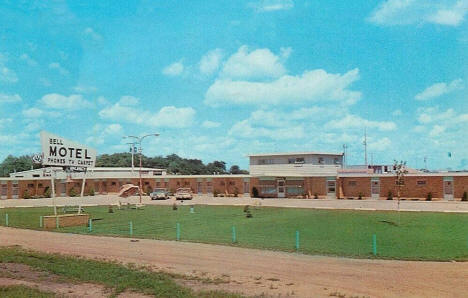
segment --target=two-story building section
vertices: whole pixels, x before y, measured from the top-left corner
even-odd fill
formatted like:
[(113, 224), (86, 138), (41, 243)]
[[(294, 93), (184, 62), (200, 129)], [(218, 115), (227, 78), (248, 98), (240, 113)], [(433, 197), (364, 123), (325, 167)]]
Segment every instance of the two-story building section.
[[(311, 185), (320, 183), (326, 186), (326, 196), (336, 196), (336, 177), (339, 169), (343, 167), (343, 153), (315, 152), (298, 152), (296, 153), (279, 153), (257, 154), (249, 155), (249, 167), (251, 176), (259, 187), (258, 191), (260, 195), (266, 197), (270, 196), (279, 198), (304, 194), (306, 189), (311, 189)], [(320, 194), (325, 194), (321, 190)]]

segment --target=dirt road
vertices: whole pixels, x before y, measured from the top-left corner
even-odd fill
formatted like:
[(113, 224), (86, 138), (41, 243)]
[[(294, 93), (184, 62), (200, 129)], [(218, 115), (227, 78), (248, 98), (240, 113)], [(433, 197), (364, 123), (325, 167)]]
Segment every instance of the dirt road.
[(143, 239), (133, 242), (126, 238), (100, 237), (16, 229), (1, 227), (0, 232), (0, 245), (20, 245), (26, 248), (46, 252), (69, 254), (92, 258), (118, 260), (125, 263), (133, 263), (150, 266), (154, 269), (184, 274), (223, 279), (226, 283), (202, 285), (206, 288), (215, 288), (242, 292), (246, 294), (263, 294), (302, 297), (328, 297), (332, 294), (343, 294), (347, 297), (354, 296), (387, 297), (466, 297), (468, 290), (466, 283), (468, 279), (468, 262), (425, 262), (366, 260), (300, 255), (296, 254), (231, 247), (179, 242), (149, 240)]

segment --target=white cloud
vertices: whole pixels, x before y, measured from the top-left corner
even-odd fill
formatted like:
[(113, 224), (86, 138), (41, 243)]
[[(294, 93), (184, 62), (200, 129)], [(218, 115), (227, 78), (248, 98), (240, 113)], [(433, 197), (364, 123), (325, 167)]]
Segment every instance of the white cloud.
[(121, 139), (124, 134), (123, 127), (119, 124), (111, 124), (107, 125), (97, 124), (93, 126), (93, 135), (87, 138), (86, 141), (87, 143), (96, 145), (100, 145), (104, 144), (106, 139), (114, 138), (115, 139)]
[(41, 117), (44, 113), (41, 109), (33, 107), (22, 111), (23, 116), (27, 118), (37, 118)]
[(465, 15), (468, 13), (468, 0), (452, 0), (442, 1), (420, 0), (388, 0), (383, 2), (376, 8), (368, 19), (370, 22), (381, 25), (402, 25), (415, 24), (430, 23), (449, 26), (459, 26), (464, 20)]
[(217, 48), (206, 53), (201, 59), (199, 66), (200, 73), (204, 74), (205, 75), (210, 75), (217, 71), (220, 65), (221, 61), (223, 57), (223, 52), (221, 49)]
[(24, 61), (25, 62), (30, 66), (36, 66), (39, 64), (27, 54), (25, 54), (25, 53), (20, 56), (20, 60)]
[(463, 81), (460, 79), (456, 79), (451, 82), (447, 83), (443, 82), (434, 84), (428, 87), (423, 91), (417, 94), (415, 97), (416, 100), (428, 100), (454, 91), (463, 89), (464, 88)]
[(286, 10), (290, 9), (294, 7), (294, 1), (292, 0), (260, 0), (258, 1), (253, 3), (249, 3), (249, 5), (255, 9), (256, 11), (263, 12), (275, 11), (282, 10)]
[(76, 86), (72, 88), (73, 90), (74, 91), (78, 93), (89, 93), (96, 92), (97, 90), (97, 88), (93, 86), (79, 85)]
[(207, 128), (216, 128), (220, 126), (221, 124), (220, 122), (216, 122), (208, 120), (206, 120), (202, 123), (202, 127)]
[(177, 62), (175, 62), (165, 67), (162, 71), (163, 74), (169, 76), (176, 76), (181, 75), (184, 70), (184, 66), (181, 60)]
[(468, 1), (464, 0), (461, 0), (456, 2), (453, 6), (437, 10), (434, 14), (428, 16), (428, 21), (431, 22), (442, 25), (453, 26), (457, 26), (463, 22), (464, 18), (468, 11)]
[(150, 127), (159, 127), (182, 128), (188, 127), (192, 125), (194, 121), (194, 117), (196, 113), (194, 109), (190, 107), (185, 107), (179, 108), (172, 106), (165, 106), (155, 113), (129, 106), (119, 102), (103, 109), (99, 112), (99, 116), (104, 119), (119, 121), (149, 126)]
[(96, 32), (95, 31), (93, 28), (89, 27), (87, 27), (83, 32), (84, 35), (94, 41), (100, 41), (102, 40), (102, 36)]
[(122, 96), (119, 101), (119, 104), (126, 106), (133, 106), (138, 105), (140, 100), (138, 98), (131, 96)]
[(327, 127), (333, 129), (341, 129), (366, 128), (375, 128), (381, 131), (390, 131), (395, 130), (397, 126), (394, 122), (390, 121), (373, 121), (365, 119), (355, 115), (347, 115), (346, 117), (336, 120), (332, 120), (324, 125)]
[(213, 106), (218, 106), (224, 104), (251, 104), (286, 105), (311, 102), (326, 101), (337, 101), (347, 104), (353, 104), (362, 97), (360, 92), (349, 90), (348, 87), (354, 82), (359, 79), (359, 70), (355, 69), (351, 70), (344, 74), (330, 74), (323, 70), (319, 69), (317, 70), (307, 71), (299, 76), (295, 76), (285, 75), (276, 80), (268, 82), (233, 81), (229, 79), (218, 79), (210, 86), (206, 93), (204, 102), (208, 105)]
[(49, 64), (49, 69), (56, 70), (62, 75), (67, 75), (69, 74), (68, 70), (67, 70), (60, 65), (60, 63), (56, 62), (54, 62)]
[(52, 94), (47, 94), (42, 97), (39, 102), (49, 108), (55, 109), (70, 110), (76, 110), (84, 108), (88, 108), (93, 107), (91, 103), (84, 99), (82, 95), (73, 94), (69, 96), (67, 96), (55, 93), (50, 93)]
[(401, 116), (403, 114), (401, 110), (399, 109), (398, 109), (392, 112), (393, 117), (394, 116)]
[(444, 131), (445, 133), (446, 128), (445, 126), (439, 125), (434, 125), (432, 129), (429, 134), (431, 137), (435, 137), (440, 136)]
[(22, 101), (22, 99), (20, 95), (16, 94), (12, 95), (8, 94), (0, 93), (0, 103), (16, 103)]
[(291, 127), (270, 128), (262, 127), (255, 127), (247, 120), (243, 120), (234, 124), (228, 133), (234, 137), (248, 138), (254, 139), (263, 137), (268, 138), (275, 140), (298, 139), (305, 137), (305, 131), (302, 125), (298, 125)]
[(368, 149), (372, 151), (383, 151), (389, 148), (391, 144), (391, 142), (389, 138), (388, 137), (384, 137), (380, 139), (377, 139), (379, 140), (369, 142)]
[(221, 74), (222, 78), (235, 80), (244, 79), (249, 80), (254, 79), (277, 78), (285, 74), (286, 70), (282, 64), (280, 57), (274, 54), (268, 49), (257, 49), (249, 52), (248, 46), (244, 45), (239, 48), (237, 52), (230, 56), (224, 65)]
[(462, 114), (458, 114), (454, 109), (450, 108), (445, 111), (440, 111), (438, 107), (431, 107), (427, 108), (420, 108), (416, 111), (418, 116), (417, 119), (419, 123), (423, 124), (438, 123), (442, 123), (446, 125), (451, 124), (459, 124), (463, 123), (468, 122), (468, 113)]
[(8, 83), (16, 83), (18, 80), (18, 78), (15, 72), (0, 63), (0, 81), (2, 81)]

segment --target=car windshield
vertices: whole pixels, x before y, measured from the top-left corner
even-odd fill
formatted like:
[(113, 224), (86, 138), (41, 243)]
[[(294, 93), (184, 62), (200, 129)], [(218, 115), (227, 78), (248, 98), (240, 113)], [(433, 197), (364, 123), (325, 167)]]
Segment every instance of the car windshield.
[(189, 192), (192, 191), (188, 188), (180, 188), (176, 191), (181, 192)]
[(161, 193), (165, 192), (165, 189), (155, 189), (154, 192), (157, 193)]

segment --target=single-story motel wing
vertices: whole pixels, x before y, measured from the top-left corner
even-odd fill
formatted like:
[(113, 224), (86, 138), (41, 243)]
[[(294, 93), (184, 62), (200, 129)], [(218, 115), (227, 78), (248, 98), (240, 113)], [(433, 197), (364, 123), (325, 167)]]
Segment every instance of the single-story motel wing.
[[(255, 194), (263, 198), (301, 198), (336, 199), (340, 198), (387, 199), (390, 193), (395, 198), (399, 190), (402, 198), (425, 200), (430, 192), (433, 200), (460, 200), (464, 192), (468, 192), (468, 172), (431, 172), (409, 169), (404, 179), (404, 185), (399, 185), (392, 165), (343, 166), (343, 154), (322, 152), (299, 152), (295, 153), (274, 153), (250, 155), (250, 175), (168, 175), (165, 169), (143, 168), (141, 171), (143, 190), (147, 191), (156, 188), (166, 188), (173, 192), (180, 187), (190, 187), (194, 194), (211, 196), (215, 195), (228, 196), (251, 196)], [(130, 184), (139, 185), (139, 168), (89, 168), (86, 173), (66, 173), (60, 167), (38, 169), (10, 174), (8, 178), (0, 178), (0, 199), (19, 199), (27, 197), (42, 197), (54, 188), (56, 196), (67, 196), (80, 193), (84, 181), (84, 193), (107, 194), (118, 193), (123, 185)]]

